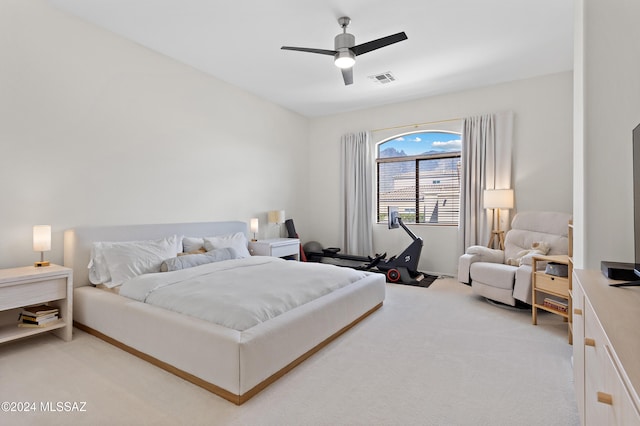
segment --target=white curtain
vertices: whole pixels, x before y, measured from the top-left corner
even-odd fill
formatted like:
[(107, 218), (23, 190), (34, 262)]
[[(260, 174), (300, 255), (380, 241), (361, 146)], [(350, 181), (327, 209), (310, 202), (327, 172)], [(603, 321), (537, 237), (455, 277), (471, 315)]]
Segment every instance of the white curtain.
[[(492, 211), (488, 212), (483, 207), (483, 190), (488, 189), (511, 189), (511, 181), (513, 112), (500, 113), (466, 118), (463, 120), (462, 143), (462, 170), (460, 220), (460, 252), (463, 253), (470, 245), (486, 245), (489, 241), (494, 219)], [(500, 229), (507, 231), (510, 222), (510, 217), (507, 211), (502, 210)]]
[(342, 190), (341, 199), (341, 225), (342, 247), (343, 253), (366, 256), (372, 254), (373, 200), (373, 150), (370, 146), (370, 132), (360, 132), (353, 134), (347, 134), (342, 137), (341, 144), (341, 186)]

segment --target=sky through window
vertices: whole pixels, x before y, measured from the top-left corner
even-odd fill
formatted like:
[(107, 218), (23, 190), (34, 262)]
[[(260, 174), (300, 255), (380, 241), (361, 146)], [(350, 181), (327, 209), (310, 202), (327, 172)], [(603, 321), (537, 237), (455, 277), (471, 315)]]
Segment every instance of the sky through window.
[(406, 134), (379, 144), (378, 149), (379, 158), (405, 156), (413, 156), (425, 154), (432, 154), (440, 152), (459, 152), (461, 149), (461, 140), (460, 135), (456, 133), (440, 132), (423, 132)]

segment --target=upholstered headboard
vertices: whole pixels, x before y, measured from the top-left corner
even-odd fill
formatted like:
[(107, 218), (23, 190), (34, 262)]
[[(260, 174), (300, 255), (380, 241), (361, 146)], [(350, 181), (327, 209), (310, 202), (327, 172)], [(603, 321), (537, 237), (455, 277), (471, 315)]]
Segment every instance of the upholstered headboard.
[(156, 239), (174, 235), (189, 237), (207, 237), (231, 234), (239, 232), (247, 233), (247, 223), (238, 221), (231, 221), (227, 222), (213, 222), (191, 223), (130, 225), (94, 227), (82, 227), (66, 230), (64, 234), (64, 265), (73, 269), (73, 279), (74, 287), (90, 285), (88, 266), (90, 258), (92, 243), (102, 241), (107, 241), (111, 242)]

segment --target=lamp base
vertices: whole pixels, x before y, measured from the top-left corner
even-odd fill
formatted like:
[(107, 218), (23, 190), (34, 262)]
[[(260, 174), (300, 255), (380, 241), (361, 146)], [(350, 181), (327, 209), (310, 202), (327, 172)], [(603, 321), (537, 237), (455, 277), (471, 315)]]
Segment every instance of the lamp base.
[(487, 246), (489, 248), (493, 248), (494, 246), (494, 241), (498, 242), (498, 247), (500, 250), (504, 250), (504, 231), (497, 230), (493, 230), (492, 233), (491, 237)]
[(37, 261), (39, 262), (34, 262), (34, 267), (43, 267), (50, 266), (50, 262), (48, 261)]

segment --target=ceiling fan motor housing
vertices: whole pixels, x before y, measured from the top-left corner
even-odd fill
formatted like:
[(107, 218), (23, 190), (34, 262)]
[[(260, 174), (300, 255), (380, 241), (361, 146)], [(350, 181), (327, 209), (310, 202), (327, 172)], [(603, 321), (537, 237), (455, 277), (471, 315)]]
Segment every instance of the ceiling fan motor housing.
[(355, 46), (355, 39), (354, 35), (345, 32), (337, 35), (334, 40), (334, 44), (335, 48), (334, 50), (339, 51), (342, 49), (348, 49)]

